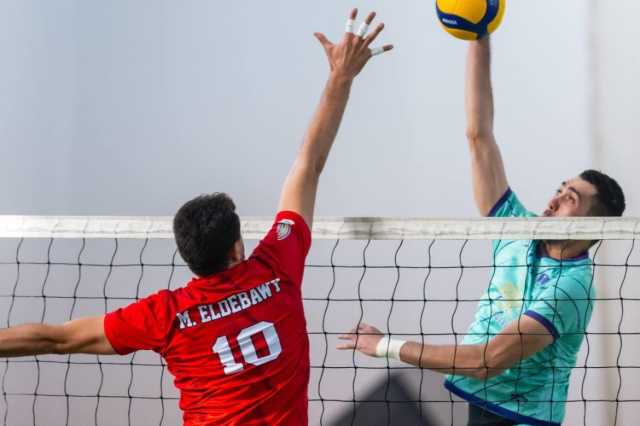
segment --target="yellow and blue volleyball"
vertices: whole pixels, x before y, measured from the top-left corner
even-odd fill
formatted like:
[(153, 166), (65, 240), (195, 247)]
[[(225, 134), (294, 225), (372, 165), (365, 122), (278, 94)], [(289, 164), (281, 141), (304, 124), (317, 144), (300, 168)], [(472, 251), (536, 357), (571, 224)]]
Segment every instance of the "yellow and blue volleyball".
[(506, 7), (505, 0), (436, 0), (436, 6), (438, 17), (444, 29), (454, 37), (465, 40), (478, 40), (492, 33), (498, 28), (502, 21)]

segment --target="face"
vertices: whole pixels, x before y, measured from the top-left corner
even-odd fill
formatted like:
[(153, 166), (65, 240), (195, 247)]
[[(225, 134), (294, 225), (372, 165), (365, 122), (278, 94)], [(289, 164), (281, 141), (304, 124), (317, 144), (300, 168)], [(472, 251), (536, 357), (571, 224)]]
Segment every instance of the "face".
[(562, 183), (556, 192), (555, 196), (550, 200), (543, 214), (546, 217), (565, 217), (588, 216), (593, 202), (593, 198), (597, 192), (593, 185), (578, 177)]

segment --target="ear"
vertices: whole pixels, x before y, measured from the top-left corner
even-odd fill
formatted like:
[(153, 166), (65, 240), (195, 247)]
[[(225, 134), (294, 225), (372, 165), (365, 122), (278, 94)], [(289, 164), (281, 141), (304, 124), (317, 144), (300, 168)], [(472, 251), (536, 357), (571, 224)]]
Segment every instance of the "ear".
[(229, 251), (228, 256), (230, 266), (231, 265), (243, 261), (245, 258), (244, 247), (244, 243), (242, 239), (237, 240)]

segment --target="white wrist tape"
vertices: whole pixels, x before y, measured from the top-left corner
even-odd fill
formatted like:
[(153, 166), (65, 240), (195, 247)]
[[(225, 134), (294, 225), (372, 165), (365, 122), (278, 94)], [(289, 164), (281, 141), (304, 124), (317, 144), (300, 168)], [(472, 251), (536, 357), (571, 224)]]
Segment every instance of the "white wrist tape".
[(369, 28), (369, 25), (365, 23), (362, 23), (358, 30), (356, 34), (356, 36), (360, 37), (364, 37), (367, 32)]
[(384, 336), (379, 342), (376, 347), (376, 357), (384, 357), (392, 359), (400, 360), (400, 351), (402, 347), (406, 342), (405, 340), (397, 339), (390, 338), (389, 336)]
[(355, 22), (353, 19), (348, 19), (345, 26), (345, 32), (348, 33), (353, 33), (354, 26)]

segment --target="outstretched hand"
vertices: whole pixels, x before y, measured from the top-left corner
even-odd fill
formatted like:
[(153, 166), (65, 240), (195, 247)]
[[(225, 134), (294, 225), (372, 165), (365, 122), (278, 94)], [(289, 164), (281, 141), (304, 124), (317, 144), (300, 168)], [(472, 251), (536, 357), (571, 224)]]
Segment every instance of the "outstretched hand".
[(329, 61), (331, 72), (338, 74), (347, 78), (353, 78), (357, 76), (372, 56), (391, 50), (393, 46), (389, 44), (382, 47), (374, 48), (370, 48), (371, 43), (377, 38), (384, 28), (384, 23), (379, 23), (370, 34), (367, 34), (368, 29), (376, 15), (375, 12), (371, 12), (355, 34), (353, 31), (354, 22), (358, 13), (358, 9), (353, 9), (347, 22), (346, 31), (342, 40), (338, 43), (331, 43), (323, 33), (313, 33), (323, 47)]
[(355, 349), (369, 356), (377, 356), (376, 352), (376, 348), (383, 336), (382, 332), (376, 328), (370, 325), (362, 323), (358, 327), (351, 330), (346, 334), (339, 336), (339, 340), (343, 340), (346, 342), (337, 346), (337, 349), (342, 350), (346, 350)]

